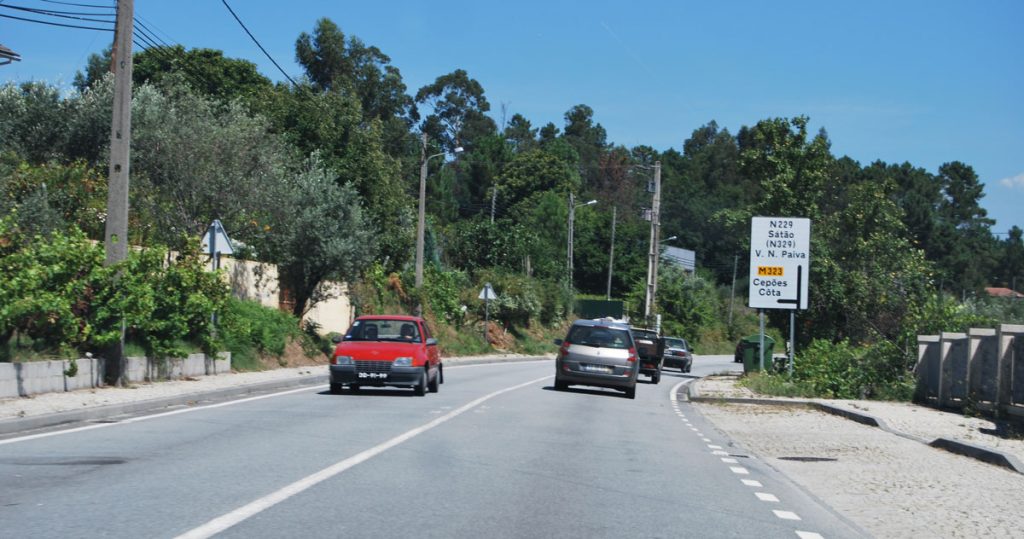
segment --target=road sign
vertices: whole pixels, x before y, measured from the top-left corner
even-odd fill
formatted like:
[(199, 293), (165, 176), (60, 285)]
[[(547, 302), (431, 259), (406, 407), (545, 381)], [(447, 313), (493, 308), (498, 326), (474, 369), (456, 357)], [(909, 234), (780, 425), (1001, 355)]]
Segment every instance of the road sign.
[(498, 299), (494, 291), (491, 284), (489, 282), (484, 285), (479, 294), (478, 298), (486, 301)]
[(219, 219), (215, 219), (208, 228), (202, 239), (202, 250), (211, 254), (225, 254), (229, 255), (233, 254), (233, 249), (232, 244), (224, 228)]
[(806, 309), (808, 305), (808, 293), (810, 254), (810, 220), (806, 218), (780, 217), (753, 217), (751, 223), (749, 306), (758, 309)]

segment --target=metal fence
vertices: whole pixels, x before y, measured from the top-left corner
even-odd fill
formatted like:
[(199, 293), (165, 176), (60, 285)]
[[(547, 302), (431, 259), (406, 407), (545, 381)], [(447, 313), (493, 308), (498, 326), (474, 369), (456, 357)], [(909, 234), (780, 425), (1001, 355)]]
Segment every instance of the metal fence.
[(959, 408), (970, 407), (983, 411), (1024, 417), (1024, 325), (1005, 324), (996, 329), (971, 328), (967, 333), (942, 333), (938, 335), (918, 336), (918, 360), (915, 369), (917, 377), (917, 398), (920, 402), (943, 408)]

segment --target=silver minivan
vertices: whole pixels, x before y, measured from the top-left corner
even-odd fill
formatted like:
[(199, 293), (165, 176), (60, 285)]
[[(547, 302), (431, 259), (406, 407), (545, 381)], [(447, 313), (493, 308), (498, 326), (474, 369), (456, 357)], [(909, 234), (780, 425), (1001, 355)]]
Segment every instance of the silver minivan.
[(565, 390), (571, 385), (585, 385), (618, 389), (624, 391), (629, 399), (634, 399), (639, 366), (636, 349), (628, 324), (608, 319), (597, 320), (578, 320), (573, 323), (565, 340), (555, 338), (554, 343), (560, 347), (556, 357), (555, 390)]

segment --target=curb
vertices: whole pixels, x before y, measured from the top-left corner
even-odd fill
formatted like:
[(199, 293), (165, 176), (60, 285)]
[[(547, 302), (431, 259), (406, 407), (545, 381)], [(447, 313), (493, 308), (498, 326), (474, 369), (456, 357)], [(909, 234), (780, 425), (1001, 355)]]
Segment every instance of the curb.
[[(124, 414), (146, 412), (174, 406), (191, 406), (200, 401), (222, 400), (302, 386), (325, 385), (329, 383), (329, 375), (306, 375), (298, 377), (240, 385), (214, 390), (187, 393), (166, 397), (100, 406), (13, 419), (0, 419), (0, 436), (80, 422), (100, 420)], [(457, 358), (448, 358), (450, 367), (469, 365), (524, 362), (551, 359), (547, 356), (482, 356), (461, 361)]]
[(695, 383), (685, 385), (688, 399), (694, 402), (743, 404), (783, 406), (800, 406), (812, 408), (868, 426), (877, 427), (884, 431), (934, 448), (941, 449), (987, 463), (1005, 468), (1024, 475), (1024, 465), (1016, 456), (997, 450), (952, 439), (940, 437), (930, 441), (892, 428), (883, 419), (864, 413), (814, 401), (802, 400), (786, 400), (733, 397), (700, 397)]

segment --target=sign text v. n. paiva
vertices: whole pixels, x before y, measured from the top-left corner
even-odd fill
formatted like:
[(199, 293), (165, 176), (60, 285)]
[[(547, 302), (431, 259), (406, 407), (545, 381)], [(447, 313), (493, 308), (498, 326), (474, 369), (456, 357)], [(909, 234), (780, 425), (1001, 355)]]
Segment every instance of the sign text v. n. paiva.
[(806, 218), (784, 217), (753, 217), (751, 223), (750, 266), (749, 307), (760, 309), (806, 309), (808, 302), (810, 226), (810, 220)]

